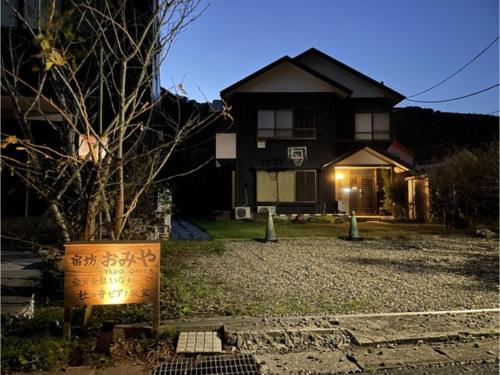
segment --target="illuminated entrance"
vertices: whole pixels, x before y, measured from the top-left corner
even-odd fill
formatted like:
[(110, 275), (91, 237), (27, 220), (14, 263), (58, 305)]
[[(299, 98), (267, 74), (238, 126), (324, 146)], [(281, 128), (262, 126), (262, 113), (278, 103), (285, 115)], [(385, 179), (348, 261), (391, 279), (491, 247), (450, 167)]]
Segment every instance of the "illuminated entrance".
[(391, 170), (388, 168), (341, 168), (335, 168), (336, 182), (335, 193), (338, 203), (339, 211), (347, 213), (353, 210), (360, 215), (374, 215), (379, 214), (379, 207), (381, 206), (383, 198), (383, 180), (382, 173), (387, 173), (390, 178)]
[(380, 152), (376, 151), (369, 147), (365, 147), (359, 150), (340, 157), (322, 167), (332, 172), (326, 172), (334, 176), (333, 180), (335, 185), (333, 191), (333, 199), (336, 201), (338, 213), (348, 214), (353, 210), (359, 215), (380, 215), (384, 197), (383, 187), (384, 185), (384, 176), (392, 180), (395, 174), (406, 172), (410, 169), (400, 162)]

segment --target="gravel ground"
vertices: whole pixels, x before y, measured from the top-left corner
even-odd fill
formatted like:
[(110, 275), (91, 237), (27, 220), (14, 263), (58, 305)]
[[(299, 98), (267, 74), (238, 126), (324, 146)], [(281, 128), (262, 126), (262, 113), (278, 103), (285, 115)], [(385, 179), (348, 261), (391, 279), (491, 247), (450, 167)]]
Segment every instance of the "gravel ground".
[(194, 313), (214, 314), (277, 315), (423, 311), (498, 307), (498, 240), (458, 236), (449, 237), (433, 236), (416, 236), (410, 239), (381, 239), (352, 242), (339, 239), (306, 239), (282, 240), (277, 243), (263, 243), (255, 241), (229, 241), (225, 243), (226, 251), (221, 254), (204, 254), (189, 260), (185, 272), (186, 288), (202, 284), (213, 290), (201, 298)]

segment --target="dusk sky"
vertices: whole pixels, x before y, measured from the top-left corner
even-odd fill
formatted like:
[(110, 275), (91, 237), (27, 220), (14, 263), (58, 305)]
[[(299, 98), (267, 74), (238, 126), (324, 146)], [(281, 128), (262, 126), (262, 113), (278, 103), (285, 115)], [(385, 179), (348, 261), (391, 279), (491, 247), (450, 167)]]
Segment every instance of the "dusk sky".
[[(221, 90), (284, 55), (294, 56), (312, 47), (316, 48), (407, 96), (423, 91), (451, 75), (480, 52), (499, 35), (499, 15), (498, 0), (330, 0), (254, 0), (250, 1), (228, 0), (201, 0), (199, 9), (209, 6), (204, 13), (181, 34), (162, 67), (161, 76), (163, 88), (171, 88), (173, 83), (182, 83), (189, 97), (201, 101), (218, 99)], [(414, 98), (420, 100), (439, 100), (457, 97), (481, 90), (499, 82), (499, 41), (468, 67), (441, 86)], [(499, 87), (469, 98), (451, 102), (431, 104), (403, 102), (398, 106), (416, 105), (445, 111), (469, 113), (490, 113), (499, 109)]]

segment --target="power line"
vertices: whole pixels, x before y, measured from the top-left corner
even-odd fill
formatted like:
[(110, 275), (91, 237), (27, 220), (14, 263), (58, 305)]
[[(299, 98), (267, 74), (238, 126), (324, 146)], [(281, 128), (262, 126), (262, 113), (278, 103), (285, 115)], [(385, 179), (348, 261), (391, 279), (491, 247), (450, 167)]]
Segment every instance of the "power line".
[(496, 84), (476, 92), (471, 93), (466, 95), (449, 99), (439, 100), (434, 100), (428, 101), (422, 100), (404, 99), (411, 102), (422, 103), (437, 103), (448, 102), (457, 100), (462, 99), (476, 95), (492, 89), (499, 86), (500, 84), (498, 83)]
[(456, 75), (464, 69), (478, 58), (492, 46), (499, 39), (498, 35), (493, 41), (478, 54), (472, 59), (455, 72), (443, 80), (431, 87), (425, 90), (415, 94), (409, 96), (406, 98), (411, 98), (420, 95), (429, 91), (439, 86), (447, 81)]
[(487, 115), (491, 115), (499, 112), (499, 110), (494, 110), (496, 111), (493, 111), (487, 114)]

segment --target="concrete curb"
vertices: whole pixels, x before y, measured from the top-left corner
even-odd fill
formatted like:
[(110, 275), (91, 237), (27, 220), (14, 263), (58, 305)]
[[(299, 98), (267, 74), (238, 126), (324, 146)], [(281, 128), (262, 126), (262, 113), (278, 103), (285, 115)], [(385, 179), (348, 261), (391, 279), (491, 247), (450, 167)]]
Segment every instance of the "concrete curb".
[(160, 327), (163, 332), (202, 331), (218, 330), (225, 343), (227, 350), (253, 354), (261, 366), (262, 374), (286, 375), (293, 373), (335, 374), (365, 371), (369, 373), (398, 368), (413, 369), (419, 367), (439, 367), (448, 365), (470, 363), (499, 363), (499, 308), (469, 310), (339, 315), (330, 316), (274, 317), (257, 318), (243, 317), (217, 317), (166, 321)]
[[(375, 314), (361, 314), (326, 316), (314, 316), (275, 318), (221, 317), (198, 319), (168, 321), (161, 325), (160, 330), (172, 333), (187, 331), (221, 331), (229, 340), (231, 345), (235, 346), (239, 349), (246, 349), (258, 347), (263, 343), (275, 347), (270, 338), (281, 344), (290, 337), (306, 337), (311, 334), (317, 337), (335, 336), (339, 346), (367, 346), (391, 344), (406, 344), (424, 342), (437, 342), (479, 337), (486, 338), (498, 338), (500, 334), (499, 329), (499, 315), (500, 309), (496, 308), (484, 309), (449, 311), (416, 312)], [(244, 347), (236, 343), (245, 343)]]

